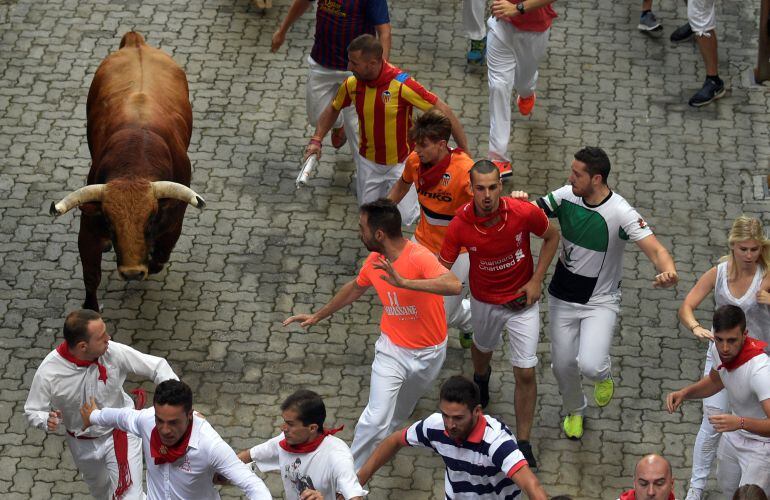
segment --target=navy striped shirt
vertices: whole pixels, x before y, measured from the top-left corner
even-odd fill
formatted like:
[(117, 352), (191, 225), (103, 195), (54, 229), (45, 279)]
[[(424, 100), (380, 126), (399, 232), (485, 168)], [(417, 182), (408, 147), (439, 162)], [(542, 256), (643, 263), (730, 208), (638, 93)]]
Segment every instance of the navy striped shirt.
[(375, 26), (390, 23), (386, 0), (318, 0), (316, 15), (316, 24), (315, 41), (310, 55), (316, 62), (325, 67), (340, 70), (346, 70), (348, 62), (347, 48), (351, 41), (362, 34), (368, 34), (375, 35)]
[(435, 413), (403, 430), (403, 440), (406, 445), (430, 448), (442, 456), (446, 466), (445, 475), (445, 491), (446, 499), (456, 500), (487, 499), (514, 499), (522, 492), (510, 477), (527, 463), (516, 442), (512, 433), (505, 424), (490, 416), (481, 416), (465, 442), (458, 443), (446, 434), (441, 413)]

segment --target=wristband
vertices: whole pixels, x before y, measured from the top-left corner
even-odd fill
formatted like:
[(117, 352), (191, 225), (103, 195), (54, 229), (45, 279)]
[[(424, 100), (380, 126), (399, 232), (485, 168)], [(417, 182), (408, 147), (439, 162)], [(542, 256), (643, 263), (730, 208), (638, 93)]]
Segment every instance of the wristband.
[(322, 143), (320, 139), (315, 136), (314, 136), (310, 139), (309, 144), (314, 144), (320, 147), (319, 148), (323, 147), (322, 146)]
[(698, 323), (697, 323), (695, 324), (694, 325), (690, 327), (691, 332), (694, 332), (694, 329), (702, 326)]
[(740, 429), (743, 430), (744, 430), (744, 427), (745, 421), (744, 417), (740, 417)]

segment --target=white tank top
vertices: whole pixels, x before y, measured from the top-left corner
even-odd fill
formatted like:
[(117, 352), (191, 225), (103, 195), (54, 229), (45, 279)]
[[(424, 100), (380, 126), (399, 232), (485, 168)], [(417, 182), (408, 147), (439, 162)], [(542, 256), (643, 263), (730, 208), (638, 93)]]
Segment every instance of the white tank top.
[(717, 265), (717, 276), (714, 294), (716, 307), (729, 304), (740, 307), (746, 315), (748, 335), (766, 342), (770, 342), (770, 306), (758, 303), (756, 297), (763, 279), (762, 269), (758, 266), (753, 280), (749, 288), (742, 297), (737, 298), (732, 295), (728, 286), (727, 262), (723, 262)]

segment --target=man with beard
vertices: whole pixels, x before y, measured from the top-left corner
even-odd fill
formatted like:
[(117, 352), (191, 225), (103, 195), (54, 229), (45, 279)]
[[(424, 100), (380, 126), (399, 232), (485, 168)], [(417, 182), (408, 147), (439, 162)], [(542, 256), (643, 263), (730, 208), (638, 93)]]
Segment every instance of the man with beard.
[(478, 387), (464, 376), (452, 376), (442, 386), (440, 392), (439, 412), (415, 423), (405, 429), (393, 433), (379, 445), (370, 458), (358, 473), (360, 484), (365, 485), (377, 470), (393, 458), (400, 449), (406, 446), (423, 447), (433, 449), (442, 457), (447, 465), (445, 475), (445, 497), (457, 500), (481, 500), (517, 497), (521, 490), (525, 492), (530, 500), (544, 500), (548, 498), (534, 473), (530, 469), (524, 456), (519, 449), (515, 438), (505, 424), (490, 416), (484, 415), (480, 404)]
[[(416, 186), (420, 208), (420, 220), (414, 235), (415, 240), (435, 254), (439, 254), (449, 224), (458, 209), (472, 199), (469, 174), (474, 161), (460, 148), (451, 149), (448, 145), (451, 132), (451, 121), (437, 109), (431, 109), (416, 119), (408, 134), (409, 140), (414, 143), (414, 150), (407, 158), (402, 176), (393, 186), (387, 198), (398, 204), (404, 197), (412, 186)], [(448, 326), (457, 328), (460, 333), (460, 342), (463, 348), (470, 348), (472, 341), (470, 302), (465, 298), (469, 267), (468, 253), (463, 249), (450, 270), (463, 282), (463, 293), (456, 296), (445, 296), (444, 301)]]
[(125, 408), (108, 408), (98, 409), (93, 399), (82, 406), (80, 411), (84, 430), (92, 425), (115, 428), (141, 436), (147, 465), (147, 491), (149, 499), (186, 500), (218, 500), (220, 496), (213, 483), (214, 475), (219, 474), (237, 486), (252, 500), (272, 500), (270, 492), (262, 481), (237, 456), (230, 446), (226, 443), (206, 420), (192, 410), (193, 398), (191, 389), (183, 382), (176, 380), (167, 380), (156, 387), (153, 400), (153, 407), (139, 411)]
[[(322, 140), (334, 124), (343, 108), (354, 106), (359, 120), (360, 146), (356, 161), (357, 197), (359, 205), (384, 197), (401, 176), (410, 148), (407, 133), (412, 121), (412, 112), (414, 107), (424, 111), (435, 108), (443, 112), (452, 122), (452, 133), (458, 146), (468, 152), (467, 140), (462, 126), (449, 107), (435, 95), (428, 91), (406, 73), (386, 61), (383, 57), (383, 48), (381, 42), (371, 35), (365, 34), (353, 40), (348, 47), (348, 69), (354, 74), (342, 83), (334, 100), (321, 114), (314, 133), (305, 151), (305, 159), (313, 154), (320, 157)], [(416, 192), (412, 188), (399, 205), (403, 221), (409, 226), (415, 221), (419, 213)]]
[(723, 305), (715, 311), (712, 322), (714, 341), (710, 346), (713, 356), (722, 363), (699, 381), (680, 390), (668, 394), (666, 401), (668, 411), (673, 414), (685, 400), (706, 398), (726, 389), (732, 414), (713, 414), (708, 418), (715, 430), (723, 434), (717, 451), (718, 467), (717, 477), (720, 488), (725, 498), (730, 498), (738, 487), (747, 484), (755, 484), (761, 487), (766, 494), (770, 493), (770, 402), (770, 359), (765, 352), (766, 343), (748, 336), (745, 314), (740, 307), (733, 305)]
[(650, 454), (643, 457), (636, 465), (634, 476), (634, 488), (622, 493), (618, 500), (675, 500), (673, 483), (674, 482), (671, 465), (664, 457), (656, 454)]
[[(516, 383), (514, 394), (517, 434), (520, 438), (519, 447), (528, 461), (530, 467), (538, 467), (529, 441), (537, 397), (537, 391), (535, 367), (538, 361), (537, 348), (540, 332), (539, 298), (543, 279), (558, 247), (559, 235), (541, 209), (523, 201), (501, 196), (502, 184), (499, 171), (493, 163), (486, 159), (475, 163), (470, 172), (473, 201), (460, 208), (448, 228), (440, 254), (440, 260), (448, 268), (453, 266), (462, 247), (468, 249), (470, 263), (471, 319), (473, 327), (473, 344), (471, 350), (475, 382), (479, 385), (482, 409), (489, 403), (490, 362), (494, 350), (502, 344), (502, 330), (507, 330), (510, 347), (510, 358)], [(530, 249), (531, 233), (544, 240), (536, 269)]]
[(382, 333), (376, 343), (371, 377), (369, 400), (357, 423), (351, 448), (356, 468), (362, 466), (377, 444), (408, 418), (419, 399), (430, 387), (440, 371), (446, 355), (446, 322), (442, 295), (458, 295), (461, 290), (461, 282), (454, 275), (441, 265), (432, 253), (420, 245), (404, 238), (402, 234), (400, 211), (391, 200), (381, 199), (361, 206), (359, 224), (360, 239), (370, 253), (357, 277), (345, 284), (329, 302), (315, 313), (293, 315), (283, 322), (284, 326), (298, 321), (302, 327), (309, 327), (355, 301), (373, 285), (383, 305), (380, 327)]

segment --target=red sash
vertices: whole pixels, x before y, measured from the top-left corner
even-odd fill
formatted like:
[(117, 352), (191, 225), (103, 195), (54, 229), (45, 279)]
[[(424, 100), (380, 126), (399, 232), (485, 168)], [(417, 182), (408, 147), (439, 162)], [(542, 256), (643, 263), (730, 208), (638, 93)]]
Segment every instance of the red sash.
[(187, 430), (178, 444), (172, 447), (168, 447), (162, 444), (157, 428), (152, 428), (150, 446), (151, 455), (154, 459), (156, 465), (167, 463), (172, 463), (181, 457), (186, 453), (190, 438), (193, 426), (193, 421), (191, 421)]
[(107, 374), (106, 367), (98, 362), (98, 360), (88, 361), (81, 360), (72, 355), (69, 350), (66, 342), (62, 342), (56, 349), (57, 353), (65, 359), (79, 367), (87, 367), (93, 364), (96, 364), (98, 368), (99, 374), (98, 380), (99, 380), (106, 384), (107, 378)]
[(323, 430), (319, 437), (311, 441), (297, 445), (289, 445), (285, 438), (279, 442), (279, 446), (287, 452), (300, 454), (309, 453), (316, 450), (322, 443), (326, 436), (333, 435), (342, 430), (344, 425), (338, 428), (329, 430)]
[(720, 364), (717, 368), (717, 370), (724, 368), (729, 372), (734, 370), (741, 366), (753, 358), (765, 352), (764, 350), (768, 343), (747, 336), (742, 348), (738, 355), (730, 362)]

